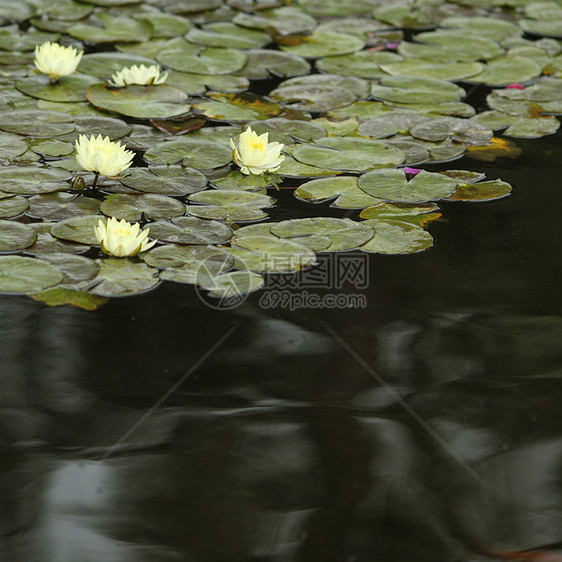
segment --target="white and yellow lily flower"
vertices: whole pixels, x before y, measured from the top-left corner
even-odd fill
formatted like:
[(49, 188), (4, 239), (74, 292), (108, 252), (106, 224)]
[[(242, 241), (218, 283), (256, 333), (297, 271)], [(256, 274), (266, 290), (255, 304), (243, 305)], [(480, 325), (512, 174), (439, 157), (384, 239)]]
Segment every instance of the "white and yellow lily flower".
[(231, 138), (229, 143), (233, 149), (232, 157), (234, 162), (239, 166), (242, 173), (248, 175), (252, 174), (256, 175), (260, 175), (266, 172), (274, 172), (278, 170), (285, 157), (281, 152), (285, 145), (277, 142), (268, 142), (268, 132), (259, 135), (249, 127), (244, 132), (239, 135), (237, 146)]
[(123, 219), (119, 221), (111, 216), (105, 224), (101, 219), (96, 227), (94, 227), (95, 234), (98, 241), (103, 252), (111, 256), (118, 257), (127, 257), (134, 256), (151, 248), (156, 244), (156, 240), (148, 241), (149, 228), (141, 231), (139, 223), (131, 224)]

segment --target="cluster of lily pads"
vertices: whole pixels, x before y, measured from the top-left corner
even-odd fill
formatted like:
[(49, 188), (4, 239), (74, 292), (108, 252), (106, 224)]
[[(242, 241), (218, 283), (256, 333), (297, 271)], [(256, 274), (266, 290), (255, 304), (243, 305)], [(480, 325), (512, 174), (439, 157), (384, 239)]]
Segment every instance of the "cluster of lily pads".
[[(51, 304), (72, 303), (91, 309), (107, 298), (144, 293), (164, 281), (198, 284), (215, 294), (260, 289), (268, 272), (292, 272), (315, 265), (317, 253), (353, 250), (391, 255), (425, 251), (434, 241), (426, 226), (441, 215), (437, 201), (488, 201), (509, 195), (511, 185), (462, 168), (430, 173), (422, 165), (452, 161), (465, 155), (485, 159), (518, 155), (512, 139), (538, 137), (558, 131), (562, 104), (562, 2), (519, 0), (407, 1), (373, 0), (61, 0), (0, 0), (0, 255), (0, 293), (28, 294)], [(76, 158), (78, 136), (116, 143), (135, 154), (130, 167), (107, 176)], [(277, 187), (293, 189), (295, 198), (307, 203), (327, 203), (342, 211), (341, 218), (322, 216), (317, 207), (302, 205), (302, 219), (269, 221)], [(248, 128), (268, 138), (277, 149), (271, 169), (247, 166), (237, 140)], [(106, 256), (102, 238), (117, 224), (138, 223), (133, 232), (144, 240), (136, 257)], [(76, 69), (69, 63), (50, 73), (54, 44), (72, 48)], [(476, 108), (465, 101), (476, 88), (488, 87), (487, 108)]]

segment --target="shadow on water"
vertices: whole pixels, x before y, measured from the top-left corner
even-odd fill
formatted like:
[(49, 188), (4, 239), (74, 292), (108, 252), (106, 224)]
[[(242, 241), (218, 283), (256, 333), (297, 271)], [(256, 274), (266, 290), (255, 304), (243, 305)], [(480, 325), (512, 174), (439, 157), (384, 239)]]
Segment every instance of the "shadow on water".
[(512, 197), (487, 204), (443, 204), (444, 220), (431, 227), (437, 243), (431, 251), (413, 256), (370, 256), (366, 309), (351, 310), (263, 308), (259, 292), (233, 311), (213, 310), (201, 302), (191, 286), (168, 284), (148, 296), (112, 301), (95, 312), (47, 307), (25, 298), (1, 297), (0, 477), (2, 557), (13, 562), (130, 561), (288, 561), (319, 562), (492, 560), (496, 551), (550, 550), (552, 561), (562, 542), (560, 472), (562, 457), (561, 298), (559, 276), (560, 136), (520, 143), (524, 150), (519, 160), (487, 164), (464, 161), (455, 167), (474, 167), (516, 185)]

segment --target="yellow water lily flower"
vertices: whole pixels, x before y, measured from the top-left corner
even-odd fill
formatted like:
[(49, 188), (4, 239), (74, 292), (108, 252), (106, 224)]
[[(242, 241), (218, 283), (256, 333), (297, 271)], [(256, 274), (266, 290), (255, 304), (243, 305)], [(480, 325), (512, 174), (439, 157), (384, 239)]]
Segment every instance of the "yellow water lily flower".
[(149, 229), (140, 231), (140, 223), (131, 224), (123, 219), (119, 221), (111, 216), (105, 224), (101, 219), (96, 227), (93, 228), (97, 239), (103, 252), (114, 257), (127, 257), (134, 256), (151, 248), (156, 244), (156, 240), (150, 241), (147, 240)]
[(239, 166), (242, 173), (248, 175), (252, 174), (256, 175), (260, 175), (266, 172), (274, 172), (278, 170), (285, 156), (280, 154), (285, 145), (277, 142), (268, 142), (268, 132), (259, 135), (249, 127), (244, 132), (239, 135), (237, 147), (231, 137), (230, 144), (233, 149), (232, 157), (234, 162)]
[(100, 134), (96, 137), (93, 135), (89, 138), (84, 135), (79, 135), (79, 139), (75, 142), (76, 154), (76, 161), (84, 170), (93, 171), (96, 175), (96, 179), (99, 174), (110, 177), (116, 176), (131, 166), (134, 152), (126, 149), (120, 142), (112, 142), (107, 135), (104, 139)]
[(135, 65), (130, 67), (125, 67), (113, 74), (109, 82), (111, 86), (120, 87), (136, 84), (137, 85), (156, 85), (164, 83), (168, 75), (168, 71), (161, 74), (160, 68), (156, 65), (147, 66), (143, 65)]
[(50, 77), (54, 83), (59, 77), (67, 76), (75, 72), (83, 55), (83, 51), (79, 51), (73, 47), (65, 47), (53, 42), (46, 42), (41, 45), (35, 47), (35, 58), (34, 63), (37, 69), (42, 73)]

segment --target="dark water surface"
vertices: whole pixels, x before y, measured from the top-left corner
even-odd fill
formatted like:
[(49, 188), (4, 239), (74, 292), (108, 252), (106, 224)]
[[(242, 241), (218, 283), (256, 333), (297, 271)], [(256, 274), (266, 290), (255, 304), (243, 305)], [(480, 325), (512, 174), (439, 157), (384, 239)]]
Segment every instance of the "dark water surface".
[[(1, 559), (12, 562), (253, 561), (351, 562), (492, 560), (493, 551), (547, 550), (562, 555), (562, 304), (560, 284), (560, 217), (562, 205), (562, 135), (518, 143), (525, 150), (518, 160), (501, 159), (491, 164), (464, 159), (446, 167), (485, 170), (490, 178), (500, 177), (516, 186), (512, 196), (492, 203), (443, 203), (444, 219), (430, 227), (437, 244), (429, 252), (408, 256), (370, 256), (367, 308), (356, 310), (262, 308), (260, 291), (234, 311), (213, 310), (200, 301), (191, 286), (168, 284), (150, 295), (113, 301), (93, 313), (67, 307), (50, 308), (23, 297), (0, 297), (0, 513)], [(283, 191), (276, 217), (305, 215), (310, 211)]]

